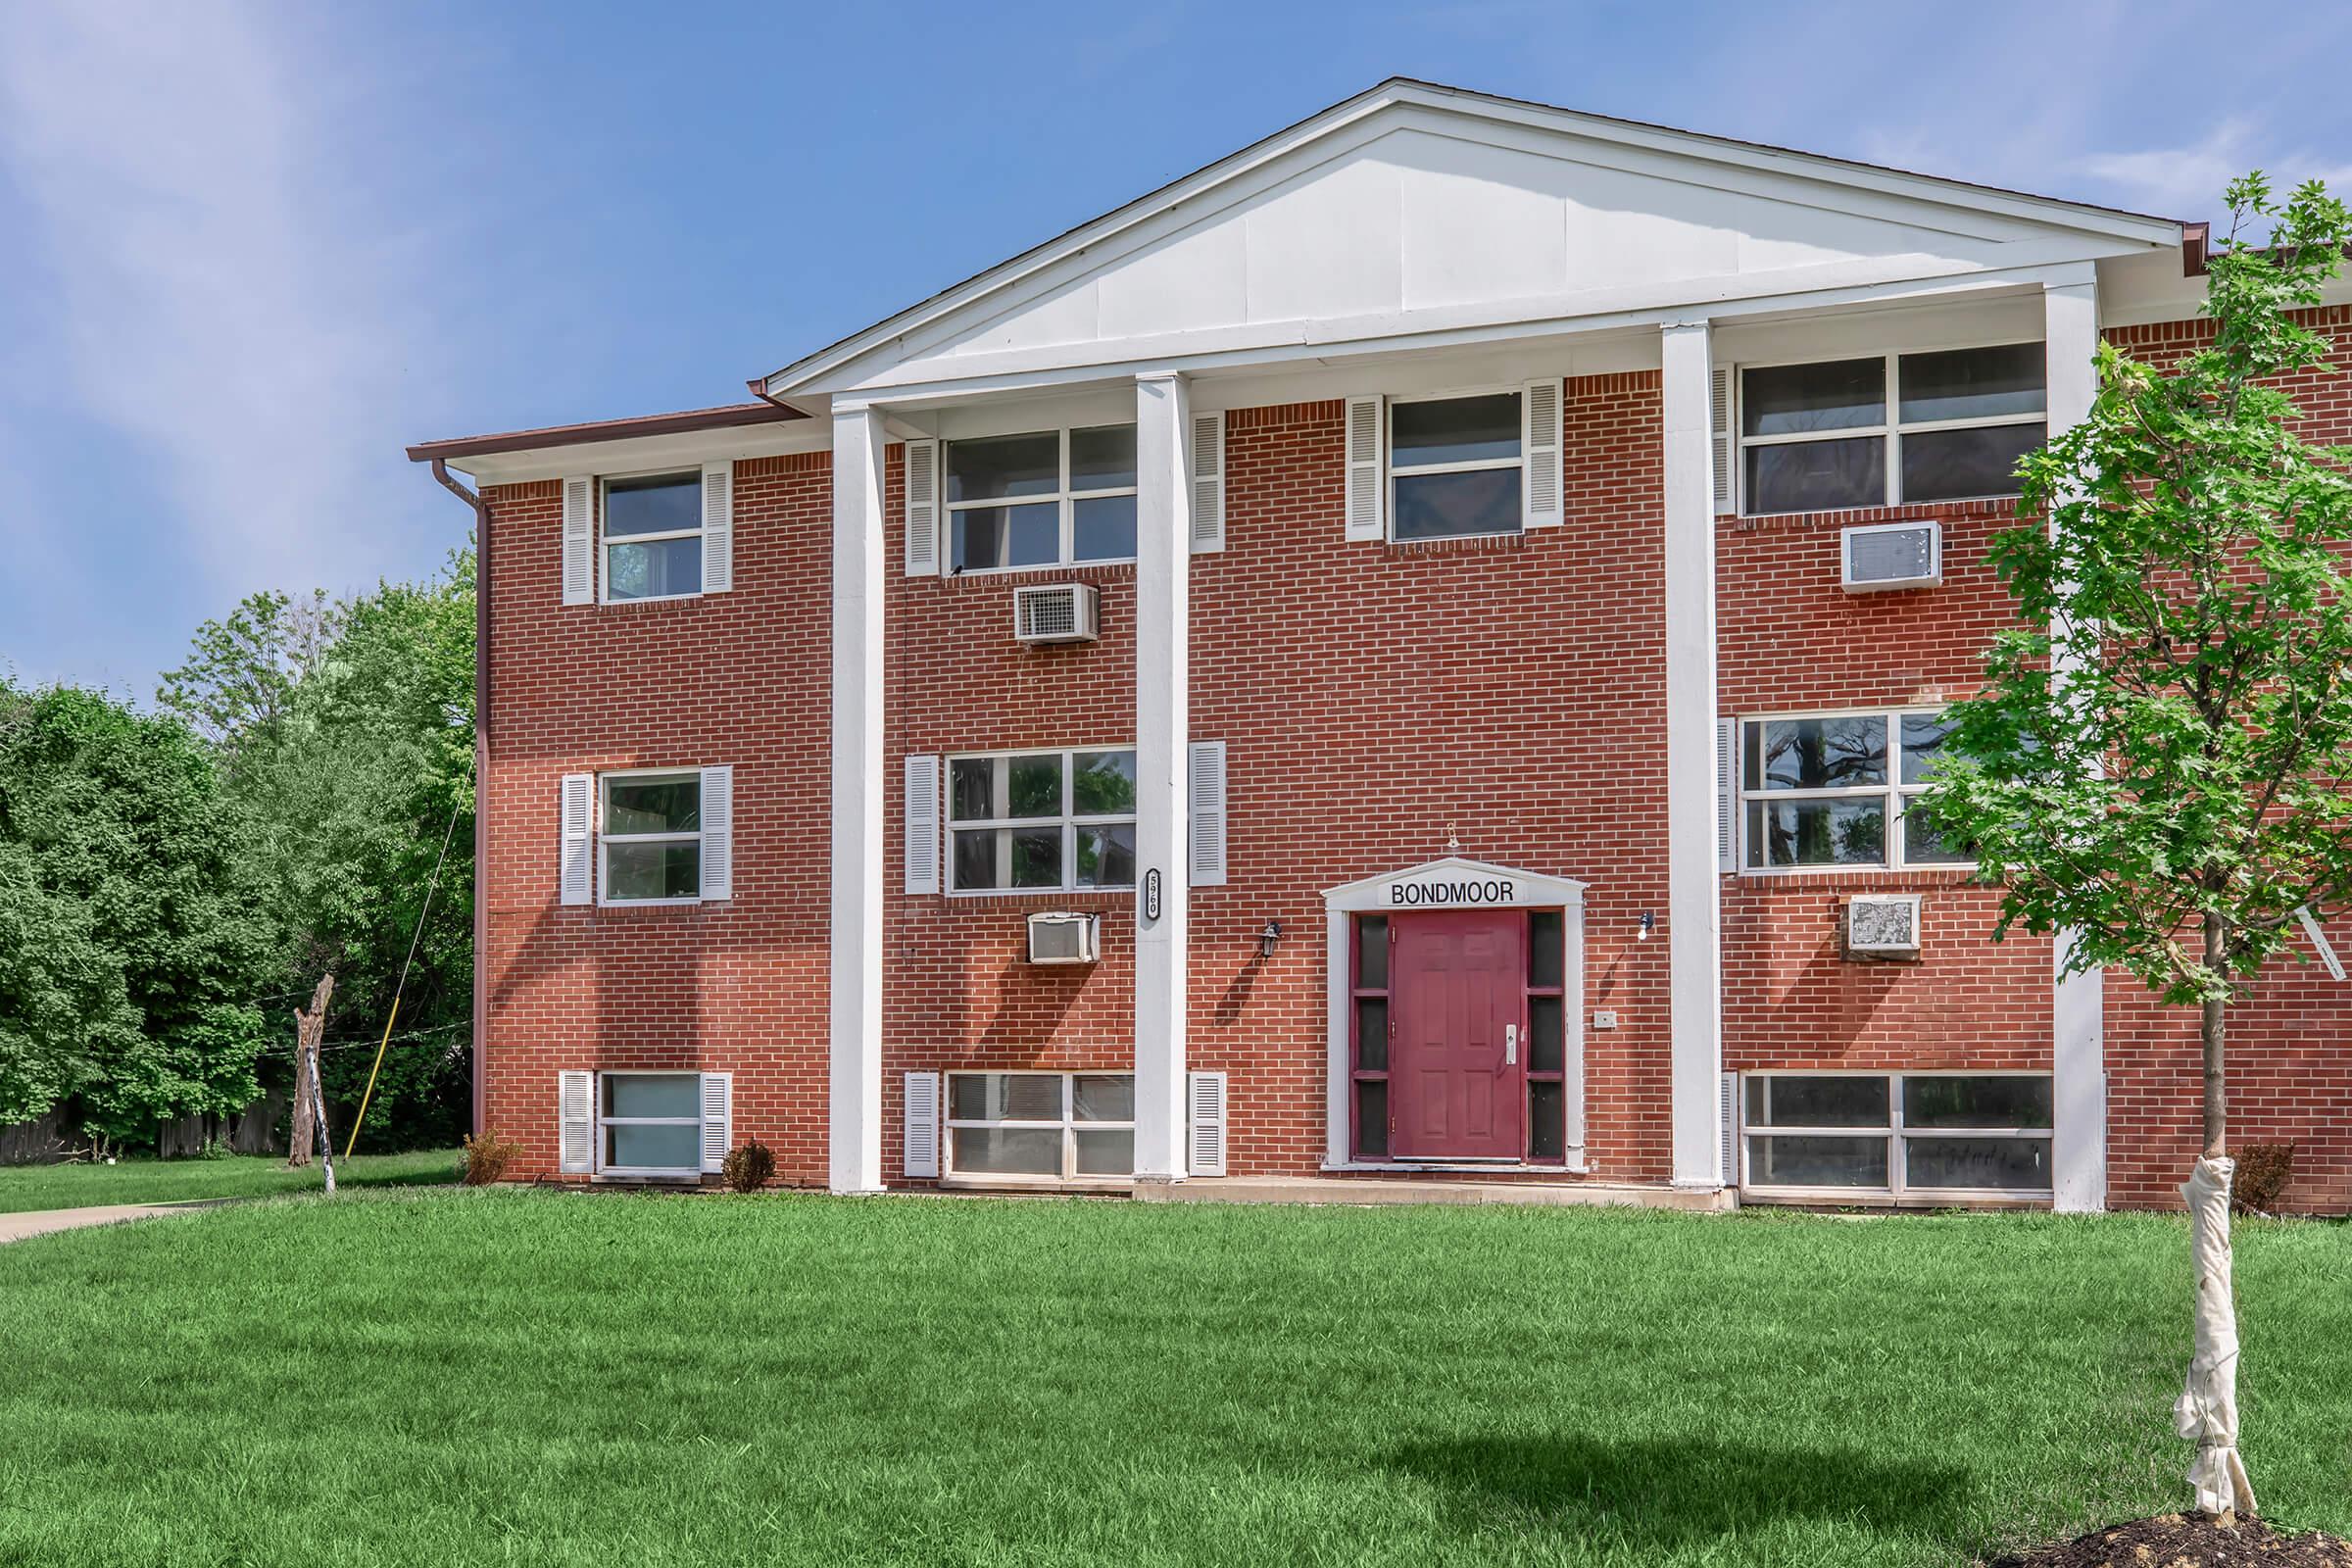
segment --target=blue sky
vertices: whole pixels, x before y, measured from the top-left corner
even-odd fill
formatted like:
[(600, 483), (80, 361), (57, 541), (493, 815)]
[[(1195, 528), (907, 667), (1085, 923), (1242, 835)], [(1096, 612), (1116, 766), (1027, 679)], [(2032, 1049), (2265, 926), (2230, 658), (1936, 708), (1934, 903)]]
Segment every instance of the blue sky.
[(777, 6), (140, 4), (115, 0), (0, 0), (0, 656), (19, 681), (79, 680), (146, 700), (196, 625), (259, 587), (349, 589), (428, 571), (463, 535), (467, 515), (400, 451), (417, 439), (740, 401), (744, 381), (1376, 81), (1398, 74), (2183, 218), (2213, 217), (2221, 182), (2244, 167), (2352, 181), (2352, 7), (2244, 7), (2264, 42), (2225, 37), (2210, 4), (1694, 5), (1489, 1), (1464, 5)]

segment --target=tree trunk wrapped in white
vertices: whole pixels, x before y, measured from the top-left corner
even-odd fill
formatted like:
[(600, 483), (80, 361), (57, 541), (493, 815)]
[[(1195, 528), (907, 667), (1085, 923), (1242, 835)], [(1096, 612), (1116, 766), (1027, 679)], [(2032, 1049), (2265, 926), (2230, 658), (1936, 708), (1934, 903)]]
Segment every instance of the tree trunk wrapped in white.
[(2189, 1472), (2198, 1506), (2215, 1514), (2255, 1515), (2256, 1500), (2237, 1448), (2238, 1423), (2235, 1388), (2239, 1345), (2234, 1313), (2230, 1205), (2233, 1161), (2225, 1157), (2204, 1157), (2181, 1190), (2188, 1206), (2196, 1286), (2193, 1356), (2183, 1392), (2175, 1405), (2178, 1434), (2199, 1445)]

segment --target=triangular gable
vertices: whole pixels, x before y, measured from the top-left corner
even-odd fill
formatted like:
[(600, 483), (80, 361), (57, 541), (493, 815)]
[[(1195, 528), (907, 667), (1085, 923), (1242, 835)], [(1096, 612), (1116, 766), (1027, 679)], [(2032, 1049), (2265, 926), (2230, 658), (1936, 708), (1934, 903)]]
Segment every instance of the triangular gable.
[(1508, 907), (1581, 906), (1587, 883), (1460, 857), (1446, 857), (1414, 866), (1368, 877), (1325, 891), (1326, 908), (1333, 911), (1368, 911), (1387, 908), (1492, 906)]

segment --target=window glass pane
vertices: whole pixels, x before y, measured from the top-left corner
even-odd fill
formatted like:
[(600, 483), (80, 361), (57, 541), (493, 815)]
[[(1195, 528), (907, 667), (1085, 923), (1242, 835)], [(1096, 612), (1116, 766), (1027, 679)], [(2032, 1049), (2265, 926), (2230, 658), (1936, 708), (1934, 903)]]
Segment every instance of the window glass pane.
[(1073, 1077), (1074, 1119), (1079, 1122), (1132, 1122), (1134, 1115), (1133, 1075), (1081, 1075)]
[(1073, 886), (1093, 888), (1125, 888), (1135, 886), (1135, 827), (1130, 824), (1082, 825), (1076, 829), (1077, 862)]
[(1744, 435), (1778, 435), (1876, 425), (1885, 422), (1885, 365), (1882, 358), (1754, 368), (1742, 372), (1741, 422)]
[(1517, 467), (1417, 475), (1398, 475), (1395, 481), (1395, 537), (1400, 541), (1519, 532), (1522, 524), (1521, 476)]
[(1556, 997), (1533, 997), (1529, 999), (1530, 1032), (1528, 1066), (1531, 1071), (1541, 1073), (1556, 1073), (1564, 1070), (1564, 1018), (1563, 998)]
[(958, 821), (983, 821), (997, 818), (1000, 810), (996, 787), (996, 781), (999, 760), (986, 758), (952, 759), (950, 769), (951, 819)]
[(1886, 1127), (1891, 1123), (1888, 1080), (1883, 1076), (1752, 1075), (1748, 1076), (1748, 1124), (1759, 1126), (1835, 1127)]
[(1072, 557), (1074, 561), (1112, 561), (1133, 559), (1137, 552), (1136, 496), (1085, 498), (1073, 503), (1073, 536)]
[(1136, 425), (1125, 424), (1072, 429), (1070, 433), (1071, 489), (1076, 491), (1126, 488), (1137, 486)]
[(2045, 427), (2037, 423), (1905, 434), (1902, 438), (1902, 500), (1911, 503), (1979, 497), (2015, 495), (2022, 488), (2014, 470), (2021, 457), (2044, 443)]
[(952, 1169), (958, 1174), (1020, 1174), (1060, 1176), (1063, 1133), (1057, 1129), (1026, 1129), (952, 1128)]
[(645, 543), (613, 544), (606, 552), (606, 595), (609, 600), (619, 601), (700, 593), (701, 589), (702, 541), (697, 536)]
[(1357, 1068), (1364, 1071), (1386, 1071), (1388, 1066), (1389, 1021), (1389, 1005), (1386, 998), (1365, 997), (1356, 999), (1355, 1006)]
[(1957, 837), (1948, 837), (1938, 832), (1931, 814), (1916, 799), (1906, 797), (1903, 805), (1900, 824), (1904, 861), (1911, 865), (1967, 865), (1975, 862), (1974, 847)]
[(1886, 442), (1882, 436), (1859, 437), (1746, 447), (1746, 512), (1752, 514), (1794, 513), (1882, 506), (1886, 503), (1885, 482)]
[(994, 829), (957, 830), (954, 834), (954, 887), (960, 889), (993, 888), (1001, 885), (997, 859), (998, 830)]
[(1400, 402), (1392, 407), (1392, 466), (1399, 467), (1519, 458), (1522, 436), (1519, 393), (1500, 393), (1454, 399)]
[(1356, 1153), (1361, 1157), (1385, 1158), (1389, 1151), (1388, 1122), (1388, 1083), (1384, 1080), (1363, 1080), (1354, 1084), (1356, 1111), (1355, 1134)]
[(1056, 827), (1045, 829), (1016, 829), (1009, 832), (1011, 859), (1010, 886), (1023, 888), (1054, 888), (1062, 886), (1062, 832)]
[(1975, 1077), (1912, 1076), (1904, 1079), (1904, 1120), (1908, 1128), (2047, 1128), (2053, 1125), (2052, 1080), (2043, 1076), (1990, 1076)]
[(1908, 785), (1928, 782), (1934, 775), (1935, 761), (1943, 751), (1953, 726), (1942, 714), (1909, 713), (1900, 716), (1901, 782)]
[(1018, 819), (1055, 817), (1061, 814), (1061, 780), (1062, 759), (1060, 754), (1050, 753), (1014, 757), (1007, 760), (1008, 796), (1007, 816)]
[(1758, 727), (1763, 731), (1760, 783), (1751, 779), (1750, 789), (1808, 790), (1876, 786), (1886, 783), (1886, 721), (1883, 714), (1766, 721)]
[(690, 832), (699, 830), (699, 777), (631, 779), (615, 778), (607, 780), (607, 805), (604, 831), (609, 834)]
[(1764, 864), (1774, 866), (1884, 864), (1886, 855), (1884, 797), (1855, 800), (1821, 800), (1761, 805)]
[(952, 503), (1056, 494), (1059, 489), (1060, 438), (1058, 430), (950, 443), (948, 451), (948, 501)]
[(701, 477), (699, 472), (608, 480), (605, 489), (604, 532), (608, 538), (701, 528)]
[(1906, 1138), (1906, 1183), (1912, 1189), (1964, 1189), (2048, 1191), (2052, 1186), (2049, 1139), (1974, 1139), (1950, 1137)]
[(1132, 1129), (1081, 1129), (1075, 1133), (1076, 1173), (1081, 1175), (1126, 1177), (1134, 1173), (1134, 1134)]
[(1062, 1076), (1050, 1073), (980, 1074), (951, 1074), (950, 1119), (989, 1121), (1062, 1121)]
[(1075, 815), (1107, 815), (1132, 814), (1135, 809), (1135, 753), (1131, 750), (1105, 752), (1081, 752), (1073, 755), (1072, 800)]
[(699, 1125), (673, 1125), (612, 1126), (606, 1127), (605, 1164), (609, 1167), (647, 1169), (700, 1169), (701, 1157), (701, 1131)]
[(700, 1119), (700, 1074), (609, 1073), (602, 1075), (604, 1113), (609, 1116), (633, 1117), (686, 1117)]
[(1900, 417), (1905, 423), (2040, 413), (2046, 409), (2044, 385), (2045, 357), (2043, 344), (2031, 343), (1996, 347), (1901, 356), (1899, 368)]
[(1359, 989), (1384, 990), (1388, 988), (1389, 962), (1389, 922), (1385, 916), (1368, 916), (1357, 919), (1358, 961), (1356, 984)]
[(1562, 916), (1558, 910), (1536, 910), (1529, 915), (1529, 985), (1540, 990), (1561, 987), (1564, 957)]
[(1886, 1190), (1888, 1186), (1888, 1140), (1884, 1136), (1868, 1138), (1773, 1135), (1748, 1137), (1748, 1183), (1757, 1186), (1859, 1188)]
[(1558, 1081), (1532, 1081), (1528, 1084), (1529, 1152), (1531, 1159), (1542, 1161), (1557, 1161), (1564, 1157), (1564, 1086)]
[(957, 569), (990, 569), (1053, 564), (1059, 562), (1059, 503), (1049, 503), (1007, 507), (985, 507), (953, 513), (953, 565)]
[(700, 845), (697, 841), (638, 842), (607, 840), (606, 845), (606, 898), (611, 901), (693, 898), (699, 896), (699, 866)]

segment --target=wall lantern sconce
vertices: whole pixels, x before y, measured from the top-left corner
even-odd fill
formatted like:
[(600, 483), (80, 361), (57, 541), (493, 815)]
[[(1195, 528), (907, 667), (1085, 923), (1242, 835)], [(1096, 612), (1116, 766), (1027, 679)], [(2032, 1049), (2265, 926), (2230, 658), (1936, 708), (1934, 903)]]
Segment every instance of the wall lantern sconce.
[(1638, 940), (1646, 941), (1650, 939), (1655, 928), (1654, 912), (1644, 911), (1639, 918)]
[(1258, 956), (1261, 959), (1270, 958), (1282, 935), (1282, 928), (1278, 919), (1268, 918), (1258, 935)]

